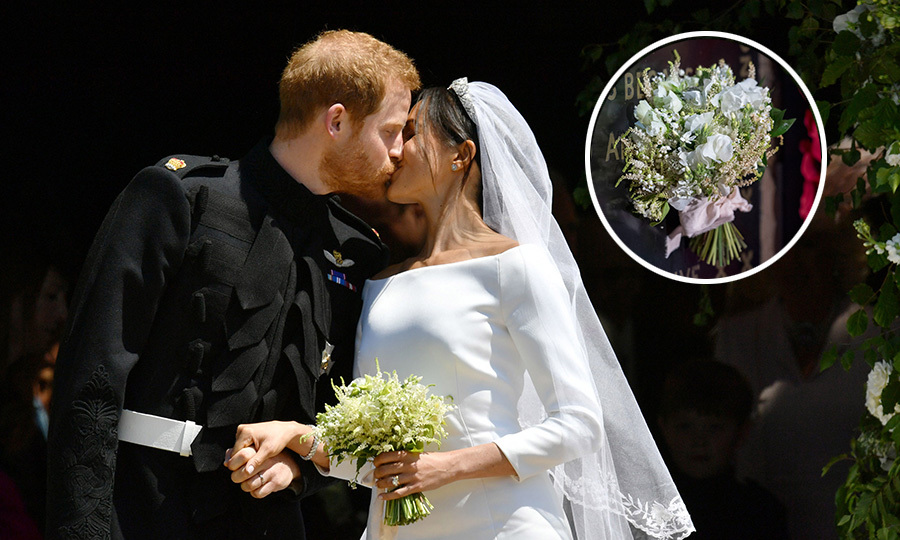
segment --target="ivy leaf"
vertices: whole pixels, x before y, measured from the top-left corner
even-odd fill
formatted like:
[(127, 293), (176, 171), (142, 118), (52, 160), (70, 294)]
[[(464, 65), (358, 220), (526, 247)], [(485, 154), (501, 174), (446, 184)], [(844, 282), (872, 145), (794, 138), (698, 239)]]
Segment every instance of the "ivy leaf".
[(849, 293), (850, 299), (855, 303), (861, 305), (866, 305), (872, 300), (875, 294), (873, 288), (867, 284), (863, 283), (853, 287)]
[(807, 37), (811, 37), (815, 35), (816, 32), (819, 28), (819, 24), (814, 16), (807, 16), (802, 22), (800, 26), (800, 35)]
[(839, 56), (844, 56), (855, 57), (855, 55), (859, 50), (861, 42), (853, 32), (846, 30), (837, 34), (831, 49)]
[(877, 21), (875, 17), (861, 16), (857, 22), (858, 27), (864, 38), (870, 37), (876, 34), (879, 30), (880, 25)]
[(837, 346), (835, 345), (828, 349), (823, 355), (820, 361), (820, 371), (824, 371), (828, 369), (833, 366), (837, 359), (838, 355), (837, 350)]
[(887, 257), (883, 254), (879, 254), (875, 251), (871, 251), (873, 252), (867, 255), (867, 263), (873, 272), (878, 272), (889, 264)]
[(889, 185), (892, 192), (896, 193), (898, 188), (900, 185), (900, 167), (883, 167), (878, 170), (876, 174), (877, 183), (879, 186), (884, 185)]
[(836, 463), (849, 459), (848, 454), (842, 454), (832, 458), (823, 468), (822, 475), (823, 477)]
[(860, 144), (871, 152), (880, 146), (882, 146), (885, 135), (883, 127), (883, 122), (881, 118), (874, 118), (861, 123), (857, 129), (853, 132), (853, 136)]
[(820, 87), (826, 87), (832, 85), (855, 61), (854, 57), (841, 56), (837, 58), (827, 66), (822, 76)]
[(850, 102), (844, 110), (840, 118), (838, 128), (843, 133), (849, 130), (852, 125), (857, 122), (859, 115), (862, 110), (875, 104), (879, 100), (876, 85), (869, 84), (864, 86), (854, 93)]
[(845, 371), (849, 371), (852, 366), (853, 361), (855, 356), (853, 350), (845, 351), (841, 357), (841, 364)]
[(892, 379), (885, 387), (882, 392), (881, 398), (884, 411), (888, 411), (893, 410), (894, 406), (900, 401), (900, 379)]
[(854, 337), (862, 335), (866, 331), (868, 324), (868, 315), (864, 309), (859, 309), (848, 318), (846, 325), (849, 336)]
[(794, 0), (788, 4), (786, 13), (786, 17), (792, 19), (799, 19), (803, 17), (804, 10), (800, 1)]
[(873, 69), (876, 73), (875, 76), (876, 80), (885, 84), (891, 84), (900, 80), (900, 66), (893, 58), (883, 57), (873, 65)]
[(839, 194), (834, 196), (829, 197), (825, 197), (825, 210), (828, 215), (833, 217), (836, 213), (838, 208), (843, 202), (844, 198), (844, 194)]
[(881, 290), (874, 309), (873, 318), (875, 323), (883, 328), (888, 328), (900, 312), (900, 301), (897, 297), (897, 287), (892, 280), (887, 280)]
[(861, 524), (865, 522), (865, 519), (874, 500), (874, 493), (870, 492), (866, 492), (861, 495), (858, 501), (852, 517), (852, 521), (850, 527), (852, 531)]
[(831, 103), (826, 101), (820, 100), (816, 100), (815, 104), (818, 109), (822, 119), (823, 124), (827, 123), (830, 113), (832, 107)]
[(858, 162), (861, 156), (859, 150), (854, 147), (842, 153), (842, 158), (843, 162), (848, 166), (852, 166)]
[[(786, 120), (782, 120), (775, 123), (770, 134), (769, 134), (773, 139), (778, 136), (783, 135), (794, 125), (794, 121), (797, 118), (789, 118)], [(784, 115), (784, 111), (781, 111), (781, 114)]]
[[(900, 426), (900, 414), (895, 414), (888, 422), (884, 427), (892, 432), (897, 426)], [(884, 404), (884, 399), (882, 396), (883, 402)]]
[(879, 360), (879, 356), (877, 350), (873, 349), (867, 349), (864, 353), (864, 359), (869, 366), (873, 366)]

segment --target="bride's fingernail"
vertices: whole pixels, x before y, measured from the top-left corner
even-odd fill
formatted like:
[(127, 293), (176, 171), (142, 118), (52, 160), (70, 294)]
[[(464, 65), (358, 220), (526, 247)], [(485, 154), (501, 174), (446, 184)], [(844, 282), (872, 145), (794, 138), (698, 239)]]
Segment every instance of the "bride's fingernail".
[(254, 467), (252, 464), (248, 464), (246, 468), (247, 475), (248, 474), (252, 474), (254, 469)]
[(232, 449), (227, 449), (225, 453), (225, 463), (229, 462), (231, 458), (232, 454)]

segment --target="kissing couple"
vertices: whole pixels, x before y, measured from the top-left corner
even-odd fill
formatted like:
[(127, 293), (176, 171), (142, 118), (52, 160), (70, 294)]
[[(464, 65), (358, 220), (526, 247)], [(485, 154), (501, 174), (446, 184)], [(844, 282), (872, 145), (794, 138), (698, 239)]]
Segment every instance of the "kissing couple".
[[(73, 301), (72, 317), (57, 365), (57, 390), (50, 435), (49, 535), (64, 538), (304, 538), (304, 521), (318, 518), (300, 513), (299, 500), (338, 478), (355, 478), (355, 466), (330, 460), (327, 447), (309, 434), (317, 411), (333, 398), (331, 380), (376, 373), (376, 356), (383, 371), (419, 376), (437, 394), (455, 397), (440, 450), (383, 453), (362, 469), (359, 480), (373, 489), (366, 538), (682, 538), (694, 529), (586, 293), (576, 263), (550, 210), (551, 184), (544, 158), (524, 118), (496, 86), (460, 79), (420, 91), (419, 75), (408, 56), (365, 33), (329, 30), (296, 50), (279, 81), (281, 109), (273, 138), (261, 142), (240, 161), (177, 154), (139, 172), (114, 203), (95, 238)], [(426, 225), (424, 246), (417, 255), (388, 267), (388, 252), (375, 231), (340, 205), (338, 192), (420, 206)], [(384, 501), (426, 491), (435, 508), (426, 519), (401, 527), (383, 525)]]

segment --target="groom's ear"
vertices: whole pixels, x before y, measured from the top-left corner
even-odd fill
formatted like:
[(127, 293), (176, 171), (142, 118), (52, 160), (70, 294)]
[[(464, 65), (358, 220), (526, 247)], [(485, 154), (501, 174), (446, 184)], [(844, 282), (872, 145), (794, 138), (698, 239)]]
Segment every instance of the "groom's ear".
[(477, 150), (473, 141), (467, 140), (457, 146), (457, 154), (453, 157), (454, 162), (459, 163), (463, 169), (469, 166), (474, 160)]
[(323, 119), (327, 133), (332, 139), (336, 139), (342, 136), (344, 131), (348, 131), (349, 123), (349, 114), (345, 107), (340, 103), (335, 103), (326, 110)]

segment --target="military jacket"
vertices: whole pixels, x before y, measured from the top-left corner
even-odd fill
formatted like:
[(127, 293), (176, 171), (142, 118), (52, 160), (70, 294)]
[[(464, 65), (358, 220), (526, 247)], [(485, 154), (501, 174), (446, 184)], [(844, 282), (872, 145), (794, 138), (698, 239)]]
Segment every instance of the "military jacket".
[[(237, 424), (277, 419), (314, 423), (316, 408), (329, 398), (331, 376), (350, 377), (363, 282), (387, 263), (387, 251), (375, 232), (341, 206), (335, 196), (315, 196), (278, 166), (264, 141), (240, 161), (177, 155), (141, 171), (115, 201), (95, 238), (73, 298), (72, 315), (58, 362), (50, 445), (49, 536), (67, 538), (268, 535), (303, 538), (296, 498), (271, 496), (258, 502), (232, 483), (223, 464), (225, 450), (233, 445)], [(191, 420), (204, 427), (187, 456), (118, 441), (116, 427), (122, 408), (182, 420)], [(314, 491), (325, 481), (304, 461), (302, 495)]]

